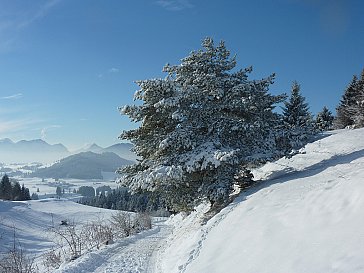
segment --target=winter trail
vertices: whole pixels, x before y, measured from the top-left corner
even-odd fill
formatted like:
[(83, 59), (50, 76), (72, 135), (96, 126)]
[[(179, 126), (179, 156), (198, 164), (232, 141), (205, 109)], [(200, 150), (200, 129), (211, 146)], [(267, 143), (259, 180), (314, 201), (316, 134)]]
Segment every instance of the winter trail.
[(170, 232), (169, 226), (164, 223), (164, 220), (155, 221), (155, 227), (150, 230), (122, 240), (97, 252), (92, 252), (80, 257), (80, 261), (74, 264), (70, 263), (63, 268), (55, 272), (59, 273), (130, 273), (142, 273), (146, 272), (151, 273), (155, 273), (157, 251), (163, 246), (163, 242)]

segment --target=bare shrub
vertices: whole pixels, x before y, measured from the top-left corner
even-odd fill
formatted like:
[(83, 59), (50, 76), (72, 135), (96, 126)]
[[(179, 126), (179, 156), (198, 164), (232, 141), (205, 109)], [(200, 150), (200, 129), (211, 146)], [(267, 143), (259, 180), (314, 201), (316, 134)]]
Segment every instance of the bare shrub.
[(121, 238), (130, 236), (144, 230), (152, 228), (151, 217), (145, 213), (141, 213), (135, 214), (122, 211), (119, 211), (112, 216), (110, 221), (105, 221), (101, 219), (82, 225), (78, 226), (74, 223), (66, 225), (61, 225), (51, 230), (54, 235), (53, 240), (57, 245), (59, 250), (58, 252), (53, 249), (44, 255), (43, 263), (49, 270), (58, 268), (65, 258), (72, 260), (76, 259), (81, 256), (84, 252), (95, 248), (99, 249), (104, 244), (106, 245), (112, 243), (115, 237)]
[(77, 227), (75, 223), (71, 223), (73, 224), (66, 225), (59, 227), (53, 228), (52, 231), (56, 236), (56, 242), (60, 247), (63, 251), (65, 255), (69, 254), (70, 261), (76, 259), (80, 257), (85, 247), (85, 235), (83, 230)]
[(87, 244), (89, 249), (96, 247), (98, 250), (102, 244), (109, 244), (113, 242), (114, 234), (114, 232), (111, 226), (112, 225), (106, 225), (99, 219), (98, 221), (94, 221), (90, 223), (83, 226), (84, 233), (86, 236), (85, 240)]
[(138, 233), (139, 232), (145, 230), (151, 229), (152, 227), (152, 221), (150, 215), (144, 212), (145, 213), (138, 213), (135, 218), (135, 225)]
[(2, 257), (0, 261), (0, 272), (3, 273), (33, 273), (37, 272), (34, 262), (34, 259), (29, 257), (21, 248), (16, 248), (11, 250)]
[(151, 227), (151, 218), (148, 214), (144, 213), (133, 214), (126, 212), (122, 211), (118, 211), (116, 214), (112, 215), (111, 223), (116, 232), (119, 237), (127, 237), (137, 233), (144, 230), (152, 228)]
[(58, 251), (53, 248), (50, 251), (46, 252), (43, 256), (43, 265), (47, 268), (48, 272), (52, 272), (60, 266), (62, 262), (62, 259), (61, 250)]
[(126, 212), (122, 211), (119, 211), (113, 215), (112, 216), (111, 222), (113, 227), (116, 232), (117, 236), (122, 237), (127, 237), (133, 234), (134, 234), (134, 222), (131, 213)]
[(74, 260), (81, 256), (86, 251), (95, 248), (99, 249), (104, 244), (109, 244), (113, 242), (114, 235), (114, 231), (109, 222), (104, 223), (102, 219), (82, 225), (76, 225), (74, 222), (66, 225), (61, 225), (55, 228), (51, 229), (52, 234), (54, 234), (53, 240), (56, 244), (59, 251), (52, 250), (45, 255), (43, 259), (43, 264), (49, 268), (51, 267), (58, 268), (62, 262), (62, 260)]
[(7, 251), (6, 253), (2, 253), (0, 257), (0, 273), (36, 273), (37, 269), (34, 263), (34, 258), (30, 257), (24, 250), (16, 238), (15, 228), (14, 227), (13, 243), (12, 248)]

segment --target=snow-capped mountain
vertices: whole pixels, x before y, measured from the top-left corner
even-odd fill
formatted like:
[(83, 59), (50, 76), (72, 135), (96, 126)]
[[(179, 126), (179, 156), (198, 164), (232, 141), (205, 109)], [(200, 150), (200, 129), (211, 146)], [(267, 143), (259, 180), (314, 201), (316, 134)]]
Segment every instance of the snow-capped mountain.
[(123, 158), (125, 158), (129, 160), (136, 161), (138, 157), (137, 156), (134, 152), (132, 152), (133, 145), (129, 143), (118, 143), (103, 149), (104, 152), (112, 152), (118, 155)]
[(98, 145), (94, 143), (92, 144), (87, 144), (82, 147), (82, 148), (77, 150), (73, 152), (75, 154), (83, 152), (87, 152), (100, 153), (102, 152), (103, 148)]
[(73, 154), (75, 154), (83, 152), (91, 152), (101, 154), (101, 153), (110, 152), (117, 154), (119, 156), (128, 160), (136, 161), (137, 157), (136, 154), (131, 151), (133, 147), (133, 145), (129, 143), (121, 143), (115, 144), (105, 148), (101, 147), (94, 143), (92, 144), (88, 144), (83, 147), (80, 149), (73, 152)]
[(60, 144), (56, 144), (52, 145), (40, 139), (30, 140), (23, 140), (16, 142), (11, 141), (11, 140), (7, 138), (0, 140), (0, 162), (9, 163), (30, 162), (34, 162), (49, 163), (64, 157), (65, 157), (71, 154), (64, 145)]
[(40, 139), (30, 140), (22, 140), (14, 143), (10, 138), (0, 139), (0, 163), (24, 163), (39, 162), (45, 164), (49, 164), (71, 155), (86, 152), (91, 152), (99, 154), (110, 152), (114, 153), (127, 160), (136, 161), (137, 157), (131, 150), (133, 145), (129, 143), (120, 143), (104, 148), (94, 143), (86, 145), (78, 150), (71, 152), (62, 144), (54, 144), (52, 145)]

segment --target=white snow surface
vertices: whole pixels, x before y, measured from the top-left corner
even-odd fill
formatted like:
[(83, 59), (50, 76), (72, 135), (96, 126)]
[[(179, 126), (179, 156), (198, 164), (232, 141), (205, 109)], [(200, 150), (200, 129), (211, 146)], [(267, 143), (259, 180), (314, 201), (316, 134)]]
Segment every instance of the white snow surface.
[[(48, 271), (43, 264), (43, 254), (52, 248), (54, 245), (52, 238), (55, 235), (49, 230), (53, 226), (59, 226), (62, 220), (67, 220), (71, 223), (82, 224), (100, 220), (107, 222), (116, 211), (87, 206), (76, 203), (66, 199), (57, 199), (49, 198), (47, 199), (16, 202), (6, 201), (0, 201), (0, 252), (5, 252), (10, 249), (13, 241), (13, 232), (15, 228), (17, 242), (19, 242), (21, 246), (31, 257), (35, 258), (35, 262), (38, 267), (40, 273), (45, 273)], [(154, 258), (162, 238), (166, 237), (169, 232), (168, 226), (162, 224), (166, 218), (154, 218), (152, 229), (130, 237), (116, 240), (113, 244), (101, 247), (99, 250), (88, 251), (75, 261), (64, 262), (59, 269), (54, 271), (58, 273), (74, 273), (125, 272), (153, 272), (152, 270), (155, 266), (155, 258)]]
[(208, 210), (208, 206), (203, 206), (183, 220), (176, 221), (176, 227), (173, 233), (167, 240), (164, 252), (159, 253), (161, 262), (160, 271), (165, 273), (182, 272), (236, 272), (253, 273), (336, 272), (364, 272), (364, 129), (339, 131), (308, 145), (298, 154), (289, 159), (282, 159), (274, 163), (270, 163), (254, 171), (256, 178), (266, 180), (244, 192), (231, 204), (202, 226), (199, 223), (202, 215), (201, 210)]
[(154, 221), (155, 227), (150, 230), (145, 231), (139, 234), (120, 240), (109, 246), (96, 251), (90, 252), (82, 256), (73, 262), (63, 264), (55, 273), (90, 273), (92, 272), (99, 273), (103, 272), (108, 273), (132, 273), (155, 272), (156, 264), (156, 254), (161, 245), (162, 239), (166, 237), (170, 230), (162, 222)]
[[(291, 158), (281, 159), (273, 163), (269, 163), (254, 171), (255, 178), (263, 180), (255, 186), (243, 192), (228, 206), (202, 226), (203, 213), (209, 210), (209, 204), (202, 204), (193, 212), (188, 215), (182, 213), (171, 217), (165, 222), (161, 219), (155, 219), (153, 229), (131, 237), (117, 241), (113, 244), (88, 253), (74, 261), (63, 264), (57, 273), (86, 272), (90, 273), (117, 272), (143, 272), (162, 273), (187, 272), (198, 273), (229, 272), (260, 273), (347, 272), (354, 273), (364, 272), (364, 161), (364, 129), (336, 131), (307, 146)], [(87, 207), (68, 201), (41, 200), (25, 202), (0, 202), (1, 216), (5, 216), (8, 222), (12, 221), (23, 233), (23, 245), (30, 248), (34, 253), (40, 253), (50, 246), (50, 241), (43, 238), (42, 233), (50, 221), (50, 212), (57, 216), (58, 221), (66, 217), (86, 221), (101, 214), (106, 218), (112, 211)]]

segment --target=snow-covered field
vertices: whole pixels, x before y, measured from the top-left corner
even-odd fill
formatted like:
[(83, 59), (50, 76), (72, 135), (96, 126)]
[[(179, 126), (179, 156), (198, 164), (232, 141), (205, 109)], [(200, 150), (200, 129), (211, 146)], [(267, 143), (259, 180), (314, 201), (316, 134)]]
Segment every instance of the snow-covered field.
[[(149, 272), (156, 273), (191, 272), (195, 273), (226, 272), (262, 273), (329, 272), (364, 272), (364, 172), (364, 129), (338, 131), (330, 135), (306, 146), (300, 154), (268, 164), (254, 171), (255, 177), (264, 180), (256, 186), (243, 192), (235, 201), (202, 226), (203, 213), (209, 209), (208, 204), (202, 204), (190, 215), (179, 214), (164, 222), (156, 219), (153, 229), (126, 239), (121, 240), (64, 265), (56, 273), (77, 272)], [(96, 217), (110, 217), (112, 211), (83, 206), (66, 200), (45, 200), (22, 202), (0, 202), (0, 211), (8, 223), (13, 223), (20, 232), (23, 245), (34, 253), (41, 253), (51, 245), (50, 241), (44, 237), (44, 231), (51, 223), (51, 214), (57, 223), (65, 218), (73, 218), (83, 222)]]

